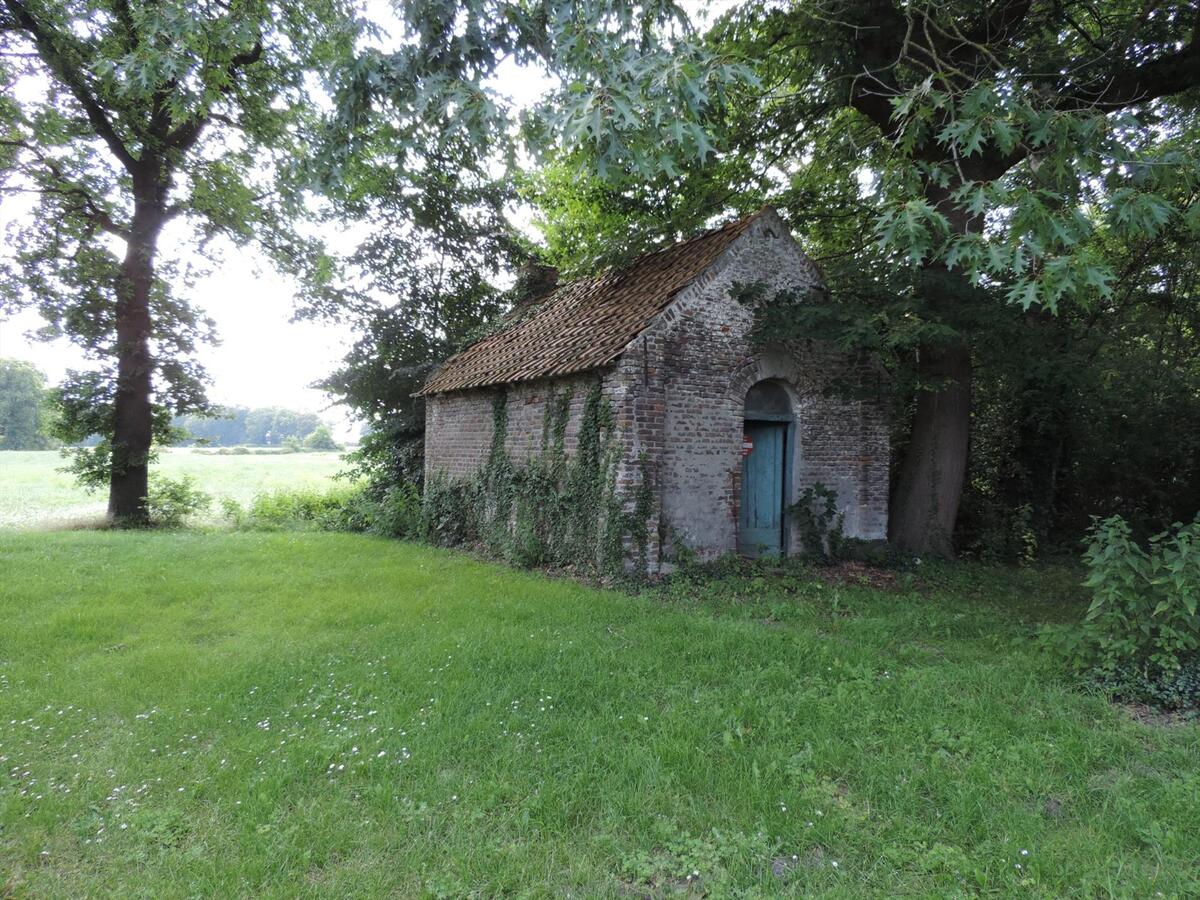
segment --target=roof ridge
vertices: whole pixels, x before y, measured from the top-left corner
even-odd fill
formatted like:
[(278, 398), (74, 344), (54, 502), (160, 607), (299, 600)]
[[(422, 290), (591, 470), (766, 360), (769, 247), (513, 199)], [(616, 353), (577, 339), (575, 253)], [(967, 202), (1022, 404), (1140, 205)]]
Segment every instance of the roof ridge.
[[(543, 294), (527, 300), (519, 307), (515, 307), (499, 320), (499, 328), (475, 341), (471, 346), (481, 343), (537, 315), (545, 305), (558, 295), (572, 288), (588, 282), (597, 282), (608, 277), (620, 279), (644, 262), (657, 255), (671, 251), (677, 251), (693, 243), (733, 228), (747, 224), (770, 209), (770, 205), (764, 205), (754, 212), (679, 241), (654, 250), (647, 251), (633, 258), (618, 268), (609, 268), (596, 273), (581, 276), (556, 285)], [(516, 317), (511, 314), (520, 312)]]
[(765, 204), (756, 211), (668, 245), (647, 251), (634, 257), (618, 269), (607, 269), (602, 272), (572, 280), (558, 287), (567, 287), (578, 282), (613, 275), (619, 276), (654, 256), (671, 251), (676, 251), (691, 244), (731, 229), (748, 224), (756, 218), (772, 208)]

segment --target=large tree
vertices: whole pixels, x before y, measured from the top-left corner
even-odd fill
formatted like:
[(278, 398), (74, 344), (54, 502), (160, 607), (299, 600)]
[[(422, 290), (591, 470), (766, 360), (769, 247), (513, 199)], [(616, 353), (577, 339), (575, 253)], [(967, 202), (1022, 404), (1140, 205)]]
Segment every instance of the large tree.
[[(891, 538), (917, 553), (949, 554), (967, 469), (974, 349), (1013, 333), (1002, 305), (1053, 312), (1066, 303), (1094, 310), (1111, 301), (1120, 273), (1106, 246), (1152, 241), (1168, 226), (1194, 230), (1200, 219), (1188, 198), (1199, 184), (1195, 89), (1200, 82), (1200, 10), (1195, 2), (1134, 3), (1127, 0), (1017, 0), (744, 2), (727, 14), (701, 42), (674, 3), (490, 3), (425, 0), (403, 5), (407, 32), (399, 51), (362, 55), (343, 83), (331, 169), (337, 175), (366, 143), (394, 148), (394, 169), (414, 192), (427, 185), (425, 161), (464, 145), (476, 173), (514, 158), (521, 141), (534, 160), (554, 164), (533, 181), (556, 260), (582, 267), (690, 230), (711, 218), (766, 201), (781, 202), (795, 224), (834, 251), (827, 261), (835, 286), (875, 304), (875, 312), (845, 323), (844, 333), (910, 358), (902, 382), (913, 390), (892, 504)], [(541, 65), (552, 79), (543, 101), (522, 113), (506, 102), (495, 80), (506, 62)]]
[[(1194, 2), (1155, 3), (998, 0), (988, 3), (833, 2), (826, 0), (777, 15), (763, 10), (754, 24), (763, 40), (799, 62), (825, 90), (823, 100), (845, 102), (873, 125), (888, 144), (881, 236), (920, 267), (919, 287), (933, 316), (951, 316), (981, 300), (980, 283), (1002, 281), (1011, 302), (1054, 310), (1060, 302), (1082, 302), (1111, 292), (1112, 270), (1088, 239), (1099, 226), (1129, 238), (1151, 237), (1180, 212), (1167, 199), (1179, 182), (1200, 185), (1194, 132), (1194, 89), (1200, 85), (1200, 6)], [(903, 548), (948, 554), (961, 496), (970, 430), (972, 362), (968, 335), (958, 331), (923, 341), (917, 350), (919, 389), (910, 436), (893, 497), (890, 537)], [(1193, 97), (1171, 107), (1159, 99), (1190, 91)], [(793, 84), (807, 104), (813, 99), (810, 89)]]
[[(47, 336), (67, 335), (96, 361), (95, 369), (71, 374), (59, 392), (62, 435), (70, 441), (100, 434), (98, 447), (77, 453), (77, 470), (90, 483), (109, 482), (109, 520), (124, 524), (146, 523), (147, 471), (155, 443), (169, 439), (171, 416), (206, 409), (203, 372), (190, 357), (198, 342), (211, 337), (211, 323), (196, 314), (179, 294), (196, 259), (180, 254), (180, 245), (203, 252), (217, 233), (241, 241), (258, 240), (285, 268), (308, 271), (307, 286), (318, 290), (329, 274), (317, 246), (296, 236), (290, 225), (304, 210), (294, 162), (305, 155), (306, 124), (321, 77), (353, 45), (358, 26), (344, 0), (298, 4), (260, 0), (0, 0), (0, 189), (7, 195), (30, 194), (36, 205), (10, 229), (10, 254), (3, 261), (0, 303), (4, 308), (36, 307), (47, 320)], [(171, 253), (161, 253), (166, 234), (171, 234)]]
[[(1200, 4), (1013, 0), (962, 2), (823, 0), (785, 4), (753, 1), (735, 7), (709, 34), (711, 52), (751, 67), (755, 77), (734, 88), (712, 138), (719, 151), (708, 166), (687, 162), (652, 178), (541, 179), (540, 199), (556, 256), (573, 256), (582, 224), (591, 255), (606, 247), (597, 230), (628, 242), (614, 222), (634, 220), (646, 231), (669, 236), (728, 209), (744, 211), (762, 202), (778, 202), (806, 240), (826, 257), (836, 300), (866, 299), (840, 336), (910, 352), (914, 366), (902, 376), (913, 393), (892, 502), (891, 539), (905, 549), (949, 555), (966, 472), (972, 413), (973, 351), (1010, 336), (1000, 304), (1054, 312), (1064, 305), (1096, 310), (1111, 300), (1125, 266), (1111, 248), (1152, 244), (1169, 227), (1195, 231), (1200, 222), (1192, 197), (1200, 186), (1200, 130), (1196, 114), (1200, 67)], [(587, 145), (567, 147), (560, 157), (569, 169), (595, 155)], [(814, 323), (801, 314), (790, 333), (802, 338)], [(788, 333), (777, 317), (772, 334)]]
[[(507, 299), (500, 287), (530, 259), (530, 252), (508, 222), (505, 212), (514, 199), (522, 150), (538, 159), (565, 141), (593, 148), (588, 164), (603, 178), (629, 170), (650, 174), (670, 165), (672, 157), (706, 157), (710, 152), (706, 127), (736, 69), (704, 48), (679, 8), (671, 2), (509, 3), (420, 0), (396, 6), (404, 29), (393, 49), (367, 48), (343, 71), (324, 161), (326, 191), (343, 217), (371, 221), (374, 229), (350, 262), (362, 275), (357, 303), (313, 306), (308, 311), (354, 321), (363, 334), (345, 362), (322, 386), (369, 421), (370, 430), (358, 459), (379, 480), (420, 479), (424, 422), (423, 401), (413, 397), (431, 368), (494, 320), (509, 300), (536, 289), (536, 276), (521, 280)], [(551, 76), (543, 97), (521, 109), (507, 94), (512, 63), (540, 66)]]

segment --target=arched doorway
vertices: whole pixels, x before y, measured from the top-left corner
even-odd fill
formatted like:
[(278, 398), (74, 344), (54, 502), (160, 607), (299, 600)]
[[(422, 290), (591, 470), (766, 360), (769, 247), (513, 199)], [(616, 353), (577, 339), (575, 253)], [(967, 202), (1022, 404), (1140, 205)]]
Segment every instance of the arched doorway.
[(762, 381), (752, 386), (747, 393), (744, 406), (744, 429), (741, 492), (739, 514), (738, 549), (742, 555), (752, 557), (782, 556), (786, 551), (784, 512), (789, 484), (788, 461), (791, 455), (794, 433), (790, 399), (785, 389), (775, 381)]

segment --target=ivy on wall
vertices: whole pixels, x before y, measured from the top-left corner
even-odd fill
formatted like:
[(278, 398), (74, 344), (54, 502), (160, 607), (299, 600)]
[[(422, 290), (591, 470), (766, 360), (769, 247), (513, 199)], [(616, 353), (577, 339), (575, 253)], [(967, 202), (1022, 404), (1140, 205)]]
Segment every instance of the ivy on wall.
[(621, 452), (611, 407), (597, 380), (585, 397), (575, 454), (569, 458), (565, 449), (572, 397), (569, 390), (551, 390), (546, 402), (540, 453), (527, 461), (513, 462), (505, 450), (508, 427), (507, 394), (498, 393), (493, 402), (493, 432), (488, 458), (476, 474), (470, 479), (453, 479), (439, 473), (426, 483), (421, 524), (427, 541), (445, 546), (470, 545), (524, 567), (580, 567), (601, 574), (621, 573), (630, 547), (639, 572), (645, 572), (652, 498), (648, 467), (644, 455), (640, 460), (642, 479), (629, 512), (616, 484)]

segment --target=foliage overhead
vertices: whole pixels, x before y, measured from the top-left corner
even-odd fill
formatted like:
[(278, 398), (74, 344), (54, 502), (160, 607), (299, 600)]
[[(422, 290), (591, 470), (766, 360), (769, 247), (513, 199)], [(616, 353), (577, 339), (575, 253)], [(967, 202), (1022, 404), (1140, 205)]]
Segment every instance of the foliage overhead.
[[(646, 176), (671, 167), (675, 157), (707, 158), (712, 152), (710, 124), (723, 103), (726, 87), (749, 72), (705, 46), (678, 5), (670, 0), (631, 3), (596, 0), (580, 3), (535, 3), (421, 0), (399, 7), (404, 32), (398, 50), (362, 52), (344, 75), (338, 97), (338, 140), (331, 145), (326, 161), (332, 178), (340, 179), (384, 132), (400, 166), (417, 176), (428, 159), (448, 149), (468, 148), (464, 161), (475, 174), (486, 174), (493, 163), (512, 161), (519, 148), (540, 154), (552, 148), (586, 146), (593, 152), (601, 178), (614, 169), (630, 169)], [(501, 79), (521, 73), (514, 65), (542, 69), (550, 80), (545, 93), (532, 107), (519, 110), (503, 92)]]
[(1190, 205), (1177, 202), (1200, 188), (1200, 156), (1195, 127), (1195, 89), (1200, 83), (1200, 25), (1194, 3), (1136, 4), (999, 0), (985, 5), (954, 3), (824, 0), (809, 4), (742, 3), (715, 28), (709, 39), (735, 58), (754, 59), (761, 89), (748, 95), (739, 129), (759, 135), (757, 148), (742, 146), (739, 152), (756, 155), (764, 182), (783, 194), (829, 164), (821, 157), (840, 146), (844, 172), (873, 207), (872, 235), (897, 257), (914, 266), (936, 263), (965, 274), (975, 283), (1002, 281), (1007, 300), (1054, 309), (1064, 297), (1081, 303), (1110, 292), (1115, 273), (1089, 239), (1099, 231), (1128, 241), (1153, 237), (1176, 218), (1195, 228), (1200, 218)]

